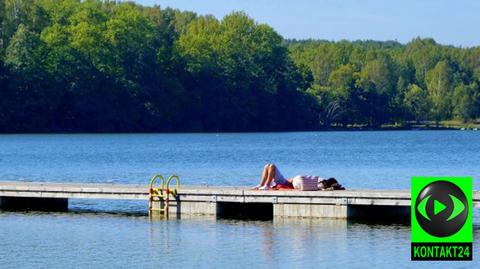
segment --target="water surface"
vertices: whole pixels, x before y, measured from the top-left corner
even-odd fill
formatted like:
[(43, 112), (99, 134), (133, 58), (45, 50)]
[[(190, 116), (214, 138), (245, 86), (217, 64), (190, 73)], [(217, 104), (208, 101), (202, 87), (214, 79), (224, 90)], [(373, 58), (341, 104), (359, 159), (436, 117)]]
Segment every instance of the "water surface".
[[(373, 188), (406, 189), (410, 187), (410, 177), (416, 175), (462, 175), (473, 176), (475, 189), (480, 189), (480, 132), (444, 131), (394, 131), (386, 132), (245, 133), (241, 134), (156, 134), (0, 135), (0, 180), (18, 180), (72, 182), (146, 183), (153, 173), (179, 173), (184, 184), (237, 185), (251, 185), (257, 182), (264, 162), (275, 162), (288, 177), (298, 174), (314, 174), (327, 177), (334, 176), (349, 188)], [(439, 263), (435, 262), (410, 262), (410, 226), (400, 224), (378, 224), (336, 220), (294, 220), (248, 221), (200, 218), (160, 221), (150, 221), (146, 215), (146, 201), (132, 202), (92, 200), (71, 200), (69, 213), (0, 212), (0, 268), (157, 268), (165, 266), (183, 268), (479, 268), (480, 212), (476, 209), (474, 213), (474, 262)]]
[[(167, 264), (176, 268), (469, 268), (478, 268), (478, 259), (472, 263), (462, 262), (448, 263), (410, 262), (410, 231), (408, 226), (368, 224), (334, 220), (316, 220), (251, 221), (196, 219), (187, 219), (166, 221), (150, 221), (142, 216), (136, 216), (101, 214), (44, 214), (2, 213), (0, 217), (0, 268), (155, 268)], [(475, 232), (475, 242), (479, 241), (480, 233), (478, 228)], [(475, 254), (479, 253), (479, 244), (475, 244)]]
[(68, 135), (0, 135), (0, 180), (18, 180), (80, 182), (145, 183), (154, 173), (179, 174), (184, 184), (239, 185), (252, 185), (258, 181), (263, 165), (267, 162), (274, 162), (288, 178), (300, 174), (308, 174), (337, 178), (349, 188), (409, 188), (411, 176), (424, 175), (452, 175), (473, 176), (475, 188), (480, 188), (480, 132), (468, 131), (380, 131), (376, 132), (315, 132), (293, 133), (149, 134), (90, 134)]

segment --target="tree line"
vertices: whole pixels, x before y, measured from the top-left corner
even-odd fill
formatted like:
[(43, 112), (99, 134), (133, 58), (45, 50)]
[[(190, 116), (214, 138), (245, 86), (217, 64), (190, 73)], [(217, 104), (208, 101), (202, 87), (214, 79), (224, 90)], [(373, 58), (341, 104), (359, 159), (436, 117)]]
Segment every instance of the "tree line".
[(99, 132), (248, 131), (310, 130), (355, 124), (376, 127), (388, 123), (406, 123), (414, 121), (438, 121), (457, 118), (466, 121), (479, 117), (480, 48), (461, 48), (441, 45), (430, 39), (416, 39), (408, 43), (367, 41), (347, 41), (333, 42), (314, 40), (286, 40), (268, 25), (257, 23), (244, 12), (234, 12), (221, 19), (157, 6), (150, 7), (114, 1), (44, 0), (0, 0), (0, 132)]
[(289, 41), (290, 55), (309, 83), (308, 92), (316, 97), (320, 108), (320, 120), (322, 124), (364, 124), (374, 127), (387, 123), (401, 123), (427, 121), (439, 121), (451, 119), (458, 119), (468, 121), (478, 118), (480, 111), (480, 47), (466, 48), (439, 45), (432, 39), (417, 38), (405, 45), (391, 41), (386, 42), (366, 41), (349, 42), (303, 41)]

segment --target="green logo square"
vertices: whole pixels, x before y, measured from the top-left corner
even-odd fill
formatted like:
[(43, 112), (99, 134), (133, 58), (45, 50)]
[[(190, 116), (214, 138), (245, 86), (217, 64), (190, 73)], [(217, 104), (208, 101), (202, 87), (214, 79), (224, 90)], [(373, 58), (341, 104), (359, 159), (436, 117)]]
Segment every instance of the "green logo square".
[[(473, 237), (472, 218), (472, 177), (413, 177), (411, 184), (411, 231), (412, 253), (412, 260), (455, 260), (464, 259), (471, 260), (472, 241)], [(454, 251), (460, 250), (463, 252), (455, 256), (450, 252), (453, 247)], [(420, 257), (420, 250), (424, 250), (425, 256)], [(445, 254), (446, 250), (450, 251)]]

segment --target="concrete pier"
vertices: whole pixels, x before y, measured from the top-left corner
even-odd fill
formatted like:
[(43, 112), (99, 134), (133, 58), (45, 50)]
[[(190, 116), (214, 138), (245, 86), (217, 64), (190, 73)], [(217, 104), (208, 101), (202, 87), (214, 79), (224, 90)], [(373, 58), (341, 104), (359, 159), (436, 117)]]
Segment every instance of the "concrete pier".
[[(178, 199), (170, 206), (170, 216), (194, 215), (256, 217), (268, 216), (277, 218), (286, 217), (321, 218), (382, 218), (408, 218), (410, 213), (410, 192), (406, 190), (355, 190), (333, 191), (262, 191), (250, 190), (244, 187), (222, 187), (184, 186), (178, 190)], [(67, 183), (0, 182), (0, 207), (4, 209), (49, 210), (65, 210), (68, 206), (68, 199), (112, 199), (135, 200), (148, 200), (148, 185), (87, 184)], [(480, 192), (474, 191), (473, 202), (474, 207), (480, 207)]]

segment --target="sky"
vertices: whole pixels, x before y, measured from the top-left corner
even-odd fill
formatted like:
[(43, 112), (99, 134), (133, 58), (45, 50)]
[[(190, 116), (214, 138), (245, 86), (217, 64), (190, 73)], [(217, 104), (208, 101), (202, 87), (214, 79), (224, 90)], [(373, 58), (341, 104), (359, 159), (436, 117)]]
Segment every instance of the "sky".
[(244, 11), (259, 23), (266, 23), (272, 27), (285, 38), (305, 39), (310, 38), (316, 39), (337, 40), (345, 39), (350, 40), (395, 40), (405, 43), (416, 37), (430, 37), (443, 44), (467, 47), (480, 45), (480, 0), (332, 0), (199, 0), (136, 0), (137, 3), (145, 5), (157, 5), (185, 10), (193, 11), (202, 15), (211, 14), (218, 18), (235, 11)]

